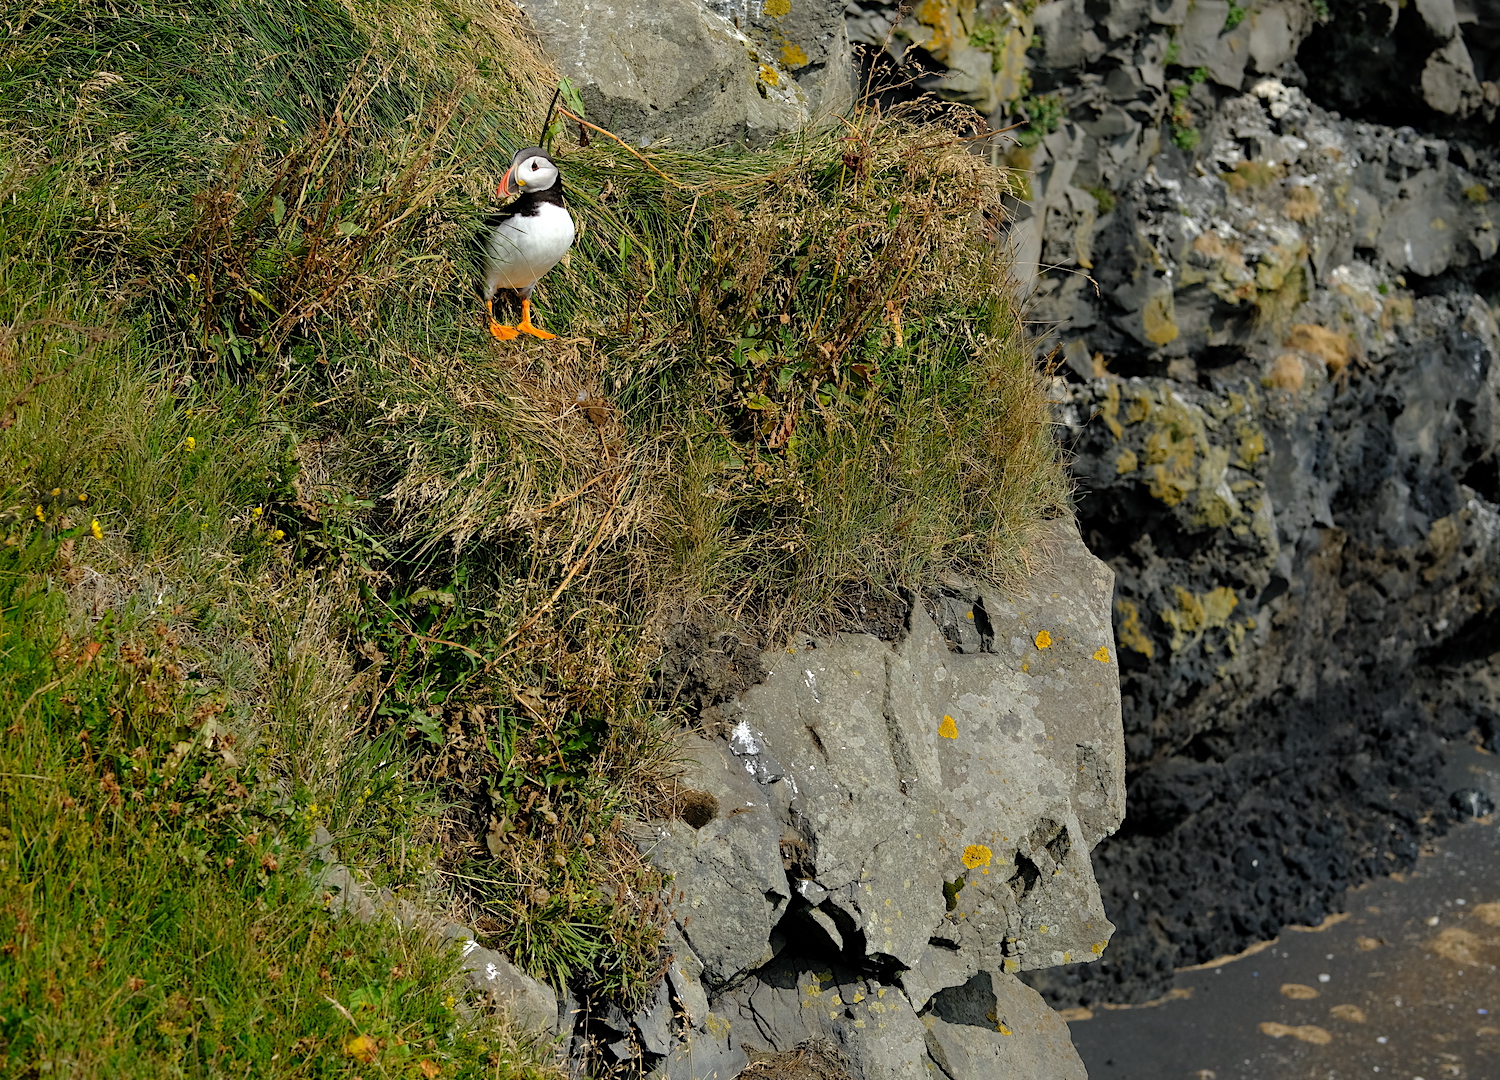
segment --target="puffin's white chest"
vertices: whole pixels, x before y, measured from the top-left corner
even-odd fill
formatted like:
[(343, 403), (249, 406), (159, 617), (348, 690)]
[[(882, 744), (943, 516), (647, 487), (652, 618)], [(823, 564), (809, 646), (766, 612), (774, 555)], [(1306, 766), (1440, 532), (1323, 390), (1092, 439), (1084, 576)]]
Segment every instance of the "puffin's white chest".
[(541, 203), (535, 215), (510, 217), (493, 229), (487, 243), (487, 280), (491, 293), (498, 288), (525, 289), (533, 285), (561, 259), (574, 241), (575, 229), (571, 216), (564, 207), (551, 203)]

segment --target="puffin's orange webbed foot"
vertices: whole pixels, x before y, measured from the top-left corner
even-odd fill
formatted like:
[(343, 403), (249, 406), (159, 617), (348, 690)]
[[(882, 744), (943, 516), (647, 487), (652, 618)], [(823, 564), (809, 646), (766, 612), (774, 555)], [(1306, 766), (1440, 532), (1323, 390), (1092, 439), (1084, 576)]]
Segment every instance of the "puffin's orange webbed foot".
[(514, 340), (518, 335), (518, 330), (498, 323), (493, 314), (493, 299), (486, 300), (486, 309), (489, 320), (489, 332), (497, 339), (503, 341)]
[(522, 301), (522, 317), (516, 328), (517, 332), (523, 332), (535, 337), (546, 340), (555, 339), (556, 335), (543, 330), (533, 324), (530, 317), (530, 306), (529, 299)]

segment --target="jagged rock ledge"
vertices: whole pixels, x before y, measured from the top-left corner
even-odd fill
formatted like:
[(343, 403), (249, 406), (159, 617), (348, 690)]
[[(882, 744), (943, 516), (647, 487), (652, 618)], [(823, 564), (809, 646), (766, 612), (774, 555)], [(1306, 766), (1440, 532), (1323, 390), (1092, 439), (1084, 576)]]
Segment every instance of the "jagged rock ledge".
[(670, 875), (673, 959), (657, 999), (635, 1016), (593, 1017), (611, 1055), (673, 1080), (727, 1080), (749, 1064), (751, 1051), (786, 1053), (813, 1043), (833, 1047), (857, 1080), (889, 1080), (924, 1075), (934, 1066), (952, 1080), (1085, 1076), (1062, 1022), (1015, 973), (1100, 956), (1114, 931), (1101, 906), (1087, 853), (1123, 818), (1123, 760), (1116, 657), (1110, 619), (1113, 575), (1085, 550), (1070, 522), (1056, 528), (1045, 546), (1048, 564), (1018, 597), (956, 586), (927, 607), (916, 603), (898, 642), (855, 633), (810, 640), (764, 657), (765, 679), (718, 711), (720, 734), (693, 741), (681, 819), (649, 823), (639, 839), (643, 850)]

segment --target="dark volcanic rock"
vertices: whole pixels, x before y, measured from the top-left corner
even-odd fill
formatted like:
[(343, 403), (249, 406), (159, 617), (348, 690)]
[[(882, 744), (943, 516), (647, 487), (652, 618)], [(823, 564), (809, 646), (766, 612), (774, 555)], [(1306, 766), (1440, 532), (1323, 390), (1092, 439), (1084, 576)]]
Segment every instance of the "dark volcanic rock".
[[(1035, 9), (1029, 97), (1000, 108), (992, 126), (1056, 115), (998, 157), (1024, 172), (1027, 191), (1010, 236), (1019, 266), (1039, 265), (1032, 314), (1045, 331), (1041, 352), (1061, 362), (1060, 415), (1076, 459), (1084, 540), (1116, 570), (1116, 619), (1129, 764), (1127, 823), (1094, 851), (1095, 869), (1118, 932), (1101, 964), (1026, 974), (1057, 1004), (1149, 998), (1164, 989), (1173, 967), (1209, 959), (1335, 909), (1346, 886), (1409, 865), (1421, 840), (1457, 813), (1439, 779), (1446, 740), (1500, 741), (1500, 490), (1499, 371), (1500, 128), (1496, 127), (1499, 5), (1420, 0), (1405, 5), (1334, 0), (1326, 17), (1302, 0), (1249, 4), (1058, 0)], [(1003, 37), (969, 27), (972, 42)]]

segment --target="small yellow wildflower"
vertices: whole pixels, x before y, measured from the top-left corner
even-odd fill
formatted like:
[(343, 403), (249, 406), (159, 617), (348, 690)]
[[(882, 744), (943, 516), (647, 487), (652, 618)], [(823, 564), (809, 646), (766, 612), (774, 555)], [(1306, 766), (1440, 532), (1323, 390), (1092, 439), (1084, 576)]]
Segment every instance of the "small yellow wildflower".
[(90, 532), (96, 540), (103, 540), (103, 532), (101, 524), (97, 519), (93, 519), (90, 526)]
[(272, 536), (273, 540), (279, 541), (284, 539), (285, 533), (279, 529), (273, 530)]
[(191, 283), (196, 283), (198, 279), (195, 274), (190, 273), (186, 275), (186, 280)]
[(51, 496), (55, 498), (61, 495), (61, 488), (55, 488), (50, 491)]
[(80, 503), (86, 503), (89, 497), (88, 497), (87, 493), (79, 493), (77, 497)]
[(184, 446), (187, 451), (191, 451), (195, 450), (195, 437), (189, 436), (184, 439)]
[(39, 504), (35, 509), (35, 516), (39, 522), (45, 523), (47, 519), (44, 509)]
[(251, 508), (251, 516), (258, 519), (263, 513), (263, 507), (259, 506)]

